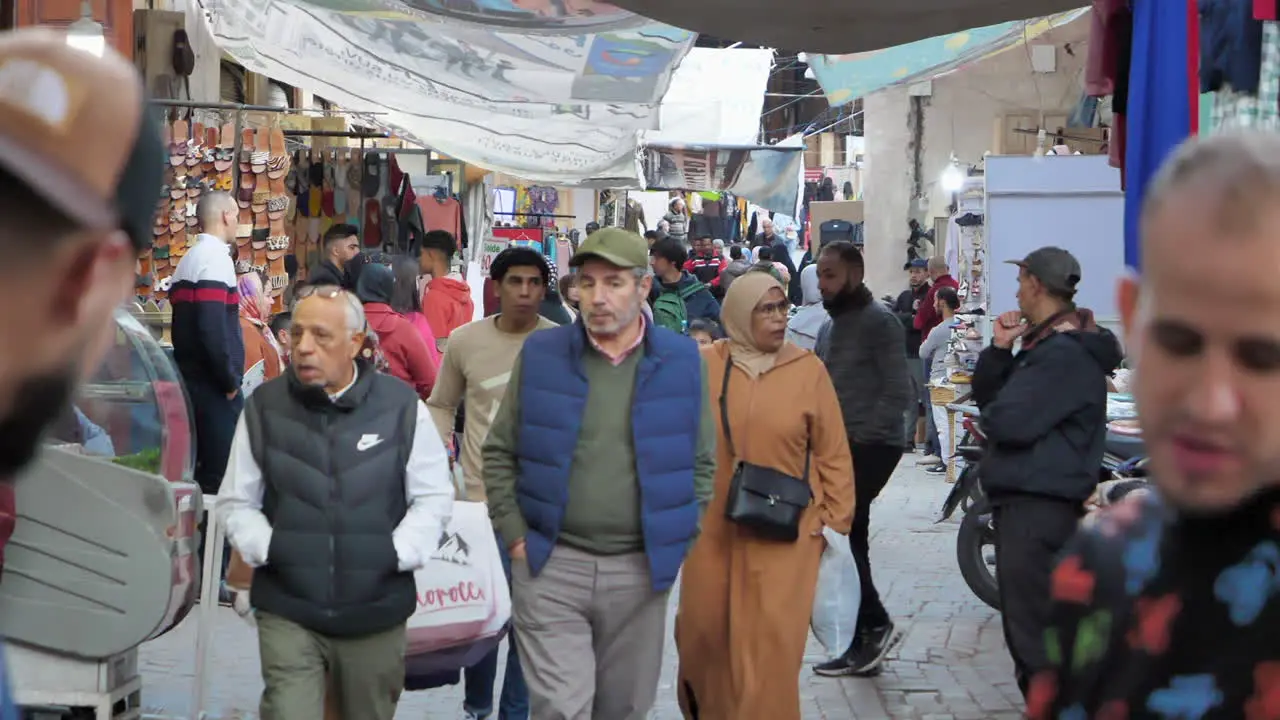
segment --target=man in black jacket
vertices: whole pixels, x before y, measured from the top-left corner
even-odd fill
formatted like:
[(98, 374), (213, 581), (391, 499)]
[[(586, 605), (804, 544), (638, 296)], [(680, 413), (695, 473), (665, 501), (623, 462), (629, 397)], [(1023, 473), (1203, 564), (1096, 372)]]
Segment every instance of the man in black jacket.
[(451, 514), (454, 492), (447, 456), (427, 408), (408, 385), (357, 360), (368, 330), (361, 304), (346, 291), (320, 288), (303, 293), (292, 316), (293, 362), (283, 375), (262, 385), (250, 397), (236, 427), (228, 468), (218, 499), (230, 542), (254, 570), (251, 594), (256, 613), (264, 688), (260, 709), (261, 720), (313, 720), (324, 716), (326, 670), (331, 676), (341, 717), (392, 720), (403, 685), (407, 620), (417, 607), (414, 573), (432, 557)]
[[(918, 402), (908, 406), (904, 419), (905, 445), (908, 451), (914, 449), (916, 431), (922, 408), (929, 405), (927, 386), (928, 372), (919, 354), (923, 334), (914, 327), (915, 314), (929, 292), (929, 277), (926, 259), (918, 258), (907, 263), (904, 267), (909, 276), (909, 287), (899, 295), (893, 305), (892, 310), (904, 327), (908, 368)], [(929, 430), (926, 436), (931, 454), (940, 461), (941, 452), (936, 439), (936, 430)], [(926, 429), (932, 426), (931, 413), (925, 412), (925, 416), (929, 418)]]
[(856, 631), (849, 647), (840, 656), (815, 667), (815, 672), (823, 676), (876, 675), (885, 656), (901, 638), (880, 598), (872, 577), (869, 553), (870, 506), (888, 482), (902, 456), (902, 412), (913, 400), (901, 325), (883, 304), (877, 301), (864, 283), (865, 265), (861, 252), (850, 242), (838, 241), (826, 244), (820, 251), (818, 265), (819, 287), (830, 318), (819, 331), (815, 351), (825, 363), (838, 397), (853, 458), (857, 507), (848, 542), (859, 572), (861, 598)]
[[(1068, 251), (1046, 246), (1013, 263), (1019, 266), (1018, 311), (1006, 312), (994, 320), (992, 345), (981, 353), (973, 379), (973, 398), (981, 410), (981, 426), (989, 441), (982, 465), (982, 484), (995, 509), (997, 565), (1004, 630), (1020, 689), (1026, 694), (1030, 676), (1048, 666), (1044, 630), (1048, 626), (1050, 577), (1055, 557), (1075, 532), (1084, 504), (1096, 488), (1105, 443), (1107, 378), (1122, 359), (1119, 344), (1111, 333), (1094, 325), (1091, 312), (1077, 308), (1072, 301), (1081, 278), (1080, 264)], [(1020, 338), (1022, 347), (1016, 355), (1011, 348)]]
[(354, 281), (346, 271), (346, 266), (360, 251), (358, 236), (359, 230), (353, 224), (335, 224), (324, 233), (321, 245), (322, 261), (310, 270), (306, 281), (307, 285), (337, 285), (354, 291)]

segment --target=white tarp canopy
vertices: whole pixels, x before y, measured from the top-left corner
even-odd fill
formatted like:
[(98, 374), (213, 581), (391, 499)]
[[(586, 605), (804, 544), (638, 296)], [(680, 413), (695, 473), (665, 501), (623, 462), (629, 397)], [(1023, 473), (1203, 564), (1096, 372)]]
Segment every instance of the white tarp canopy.
[(199, 0), (217, 44), (248, 69), (311, 91), (352, 110), (386, 113), (377, 118), (413, 141), (472, 164), (538, 182), (626, 189), (643, 187), (638, 158), (638, 131), (658, 128), (658, 103), (668, 89), (673, 69), (693, 44), (695, 34), (589, 0), (556, 3), (527, 0), (488, 0), (480, 4), (430, 0)]
[(1057, 13), (1088, 5), (1082, 0), (612, 0), (616, 6), (656, 20), (714, 36), (792, 50), (819, 53), (849, 53), (875, 50), (969, 29)]
[(722, 145), (733, 146), (754, 145), (759, 139), (760, 117), (769, 76), (773, 65), (774, 51), (766, 49), (727, 49), (693, 48), (682, 60), (659, 107), (659, 129), (643, 132), (643, 144), (648, 145)]

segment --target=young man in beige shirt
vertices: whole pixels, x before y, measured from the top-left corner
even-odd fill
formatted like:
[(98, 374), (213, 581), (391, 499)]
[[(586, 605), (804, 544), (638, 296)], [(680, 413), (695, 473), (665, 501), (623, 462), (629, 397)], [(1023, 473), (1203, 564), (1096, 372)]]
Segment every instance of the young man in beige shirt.
[[(550, 278), (550, 269), (544, 257), (532, 248), (519, 247), (506, 249), (495, 258), (490, 273), (500, 299), (500, 314), (461, 326), (451, 334), (428, 405), (437, 428), (447, 445), (451, 438), (459, 405), (465, 402), (466, 416), (460, 454), (467, 501), (485, 502), (481, 448), (504, 395), (514, 364), (527, 337), (536, 330), (556, 327), (555, 323), (541, 317), (538, 312)], [(464, 717), (482, 720), (493, 712), (493, 693), (499, 655), (496, 649), (477, 664), (465, 670)], [(514, 642), (510, 643), (498, 718), (502, 720), (527, 720), (530, 714), (527, 692)], [(498, 541), (504, 567), (510, 581), (510, 560), (505, 543)]]

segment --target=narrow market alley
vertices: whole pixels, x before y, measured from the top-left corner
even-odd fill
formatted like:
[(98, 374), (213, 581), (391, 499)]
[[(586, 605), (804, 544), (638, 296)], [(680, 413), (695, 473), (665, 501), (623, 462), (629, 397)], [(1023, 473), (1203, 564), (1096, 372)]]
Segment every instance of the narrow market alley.
[[(878, 678), (838, 680), (819, 678), (806, 670), (802, 682), (804, 720), (849, 720), (950, 718), (956, 720), (1017, 720), (1021, 703), (1001, 633), (999, 616), (976, 599), (964, 584), (955, 563), (956, 521), (933, 525), (949, 486), (913, 466), (915, 456), (908, 455), (872, 510), (872, 551), (877, 583), (905, 636)], [(261, 689), (255, 637), (249, 627), (228, 608), (219, 611), (211, 663), (210, 720), (248, 720), (256, 717), (256, 705)], [(164, 716), (186, 716), (193, 668), (194, 623), (188, 623), (140, 649), (145, 712)], [(452, 720), (461, 716), (461, 687), (405, 694), (395, 717), (405, 720)], [(674, 644), (669, 640), (655, 720), (679, 720), (673, 687), (676, 658)], [(825, 660), (820, 646), (811, 638), (808, 661)]]

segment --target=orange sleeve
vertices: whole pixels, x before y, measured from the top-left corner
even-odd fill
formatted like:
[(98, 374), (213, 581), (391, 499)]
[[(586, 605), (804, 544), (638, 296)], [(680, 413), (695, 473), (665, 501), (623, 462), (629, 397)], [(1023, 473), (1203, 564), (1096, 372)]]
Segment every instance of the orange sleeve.
[(260, 340), (260, 351), (265, 361), (265, 379), (269, 380), (280, 376), (283, 370), (280, 355), (272, 345), (264, 338)]
[(822, 365), (818, 363), (816, 371), (818, 375), (813, 394), (816, 407), (810, 431), (812, 435), (812, 470), (816, 472), (823, 495), (820, 507), (820, 514), (823, 524), (842, 534), (848, 534), (851, 528), (856, 501), (852, 459), (839, 402), (829, 375)]

